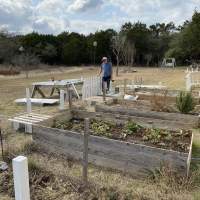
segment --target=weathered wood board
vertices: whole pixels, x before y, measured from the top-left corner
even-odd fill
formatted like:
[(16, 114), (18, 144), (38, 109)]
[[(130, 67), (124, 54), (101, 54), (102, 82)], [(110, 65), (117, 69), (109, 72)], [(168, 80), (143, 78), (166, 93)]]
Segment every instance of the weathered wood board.
[[(172, 169), (181, 173), (187, 175), (189, 171), (190, 160), (192, 148), (192, 140), (188, 153), (184, 153), (152, 147), (144, 145), (131, 143), (90, 135), (88, 143), (89, 145), (89, 162), (96, 165), (108, 168), (119, 170), (130, 173), (137, 176), (142, 176), (148, 173), (149, 171), (154, 170), (164, 164), (171, 167)], [(72, 156), (76, 159), (82, 160), (83, 150), (83, 135), (80, 133), (64, 130), (57, 129), (44, 126), (44, 121), (42, 125), (33, 125), (33, 138), (37, 143), (47, 150), (51, 152), (57, 153), (64, 154), (68, 156)], [(70, 117), (69, 113), (66, 113), (66, 120)], [(61, 120), (65, 115), (64, 113), (60, 117)], [(50, 125), (49, 119), (47, 124)]]
[(73, 110), (73, 114), (75, 117), (86, 118), (89, 116), (91, 118), (97, 118), (102, 120), (106, 120), (111, 122), (114, 120), (119, 122), (120, 123), (124, 123), (128, 121), (126, 120), (132, 120), (142, 126), (149, 128), (157, 128), (169, 130), (191, 129), (192, 129), (194, 125), (193, 121), (191, 124), (190, 122), (186, 123), (185, 122), (177, 121), (169, 119), (167, 120), (159, 119), (151, 117), (145, 117), (130, 115), (123, 115), (119, 113), (103, 112), (89, 112), (78, 110)]
[[(30, 98), (32, 104), (39, 105), (54, 105), (59, 103), (59, 99), (42, 99), (34, 98)], [(21, 98), (23, 99), (16, 99), (14, 102), (18, 104), (25, 104), (27, 103), (27, 99), (25, 98)]]
[(96, 105), (96, 112), (110, 113), (115, 114), (127, 115), (139, 117), (154, 119), (161, 120), (165, 120), (176, 123), (183, 124), (183, 128), (184, 127), (188, 125), (188, 127), (186, 128), (192, 129), (190, 128), (195, 128), (199, 127), (199, 116), (189, 115), (178, 113), (170, 113), (164, 112), (148, 111), (132, 108), (128, 108), (112, 106), (100, 105)]

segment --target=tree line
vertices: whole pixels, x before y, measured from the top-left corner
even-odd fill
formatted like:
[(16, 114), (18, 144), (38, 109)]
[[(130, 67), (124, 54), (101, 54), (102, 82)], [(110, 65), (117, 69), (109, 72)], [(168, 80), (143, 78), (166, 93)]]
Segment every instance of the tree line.
[(157, 23), (150, 26), (140, 22), (133, 23), (129, 22), (125, 23), (118, 32), (112, 29), (103, 30), (87, 35), (85, 35), (73, 32), (63, 32), (56, 36), (54, 35), (45, 35), (34, 32), (26, 35), (14, 35), (4, 31), (0, 31), (0, 63), (7, 63), (13, 65), (19, 65), (28, 64), (33, 66), (40, 62), (51, 65), (55, 64), (68, 66), (75, 65), (88, 65), (100, 63), (102, 56), (107, 56), (114, 64), (132, 66), (136, 65), (147, 66), (159, 66), (164, 57), (175, 57), (178, 64), (182, 65), (192, 60), (200, 60), (200, 12), (195, 11), (191, 20), (185, 22), (182, 26), (176, 27), (173, 22), (167, 23)]

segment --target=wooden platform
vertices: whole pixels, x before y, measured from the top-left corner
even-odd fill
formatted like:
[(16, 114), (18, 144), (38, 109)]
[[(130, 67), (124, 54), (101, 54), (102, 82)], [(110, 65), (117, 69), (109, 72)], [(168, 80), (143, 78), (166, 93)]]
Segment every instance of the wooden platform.
[(13, 126), (14, 130), (18, 130), (22, 129), (27, 133), (32, 133), (32, 125), (35, 124), (39, 123), (50, 118), (51, 118), (51, 116), (42, 114), (30, 113), (24, 113), (26, 114), (22, 114), (8, 120), (12, 123), (12, 128)]
[[(59, 103), (59, 99), (44, 99), (32, 98), (30, 99), (32, 104), (39, 105), (43, 105), (41, 106), (48, 105), (54, 105)], [(20, 99), (16, 99), (14, 102), (18, 104), (25, 104), (27, 103), (27, 99), (26, 98), (22, 98)]]

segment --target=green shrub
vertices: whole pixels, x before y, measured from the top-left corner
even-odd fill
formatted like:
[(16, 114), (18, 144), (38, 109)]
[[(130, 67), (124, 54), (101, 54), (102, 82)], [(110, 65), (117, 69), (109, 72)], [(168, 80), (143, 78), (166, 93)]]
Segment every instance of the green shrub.
[(181, 91), (179, 95), (176, 100), (176, 106), (181, 113), (185, 113), (186, 114), (193, 110), (195, 106), (194, 99), (192, 96), (193, 95), (189, 92), (187, 92)]

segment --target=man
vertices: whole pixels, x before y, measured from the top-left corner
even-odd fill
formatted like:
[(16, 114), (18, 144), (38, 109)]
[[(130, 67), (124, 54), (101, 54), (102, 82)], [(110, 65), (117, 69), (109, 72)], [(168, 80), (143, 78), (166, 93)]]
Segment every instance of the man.
[(106, 84), (106, 92), (108, 92), (110, 88), (110, 80), (112, 80), (112, 64), (109, 62), (108, 61), (107, 57), (103, 57), (102, 60), (101, 69), (99, 75), (103, 74), (102, 75), (102, 90)]

